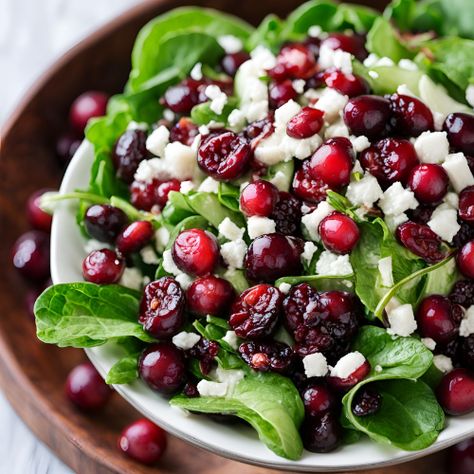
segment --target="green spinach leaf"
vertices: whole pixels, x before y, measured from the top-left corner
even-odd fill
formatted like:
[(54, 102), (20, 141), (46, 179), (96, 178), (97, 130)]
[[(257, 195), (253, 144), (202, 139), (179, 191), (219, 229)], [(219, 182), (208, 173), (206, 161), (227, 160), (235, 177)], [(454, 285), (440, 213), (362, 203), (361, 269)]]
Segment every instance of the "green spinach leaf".
[(134, 381), (138, 378), (138, 359), (140, 355), (140, 352), (135, 352), (137, 353), (130, 354), (122, 358), (114, 364), (107, 374), (106, 381), (107, 384), (126, 384), (130, 383)]
[(221, 114), (218, 114), (210, 109), (211, 102), (205, 102), (197, 105), (192, 108), (191, 113), (191, 117), (194, 123), (198, 125), (207, 125), (212, 121), (220, 123), (226, 124), (228, 117), (232, 111), (237, 107), (238, 103), (237, 99), (230, 97), (225, 105)]

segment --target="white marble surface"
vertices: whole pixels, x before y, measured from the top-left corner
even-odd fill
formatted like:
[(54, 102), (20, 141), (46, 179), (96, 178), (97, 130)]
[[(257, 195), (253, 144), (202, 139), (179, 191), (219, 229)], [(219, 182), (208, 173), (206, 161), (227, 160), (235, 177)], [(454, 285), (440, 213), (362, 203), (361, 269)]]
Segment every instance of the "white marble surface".
[[(26, 90), (36, 79), (55, 59), (79, 40), (104, 23), (140, 0), (0, 0), (0, 125), (7, 117)], [(0, 392), (0, 474), (68, 474), (72, 472), (37, 440), (14, 412)]]

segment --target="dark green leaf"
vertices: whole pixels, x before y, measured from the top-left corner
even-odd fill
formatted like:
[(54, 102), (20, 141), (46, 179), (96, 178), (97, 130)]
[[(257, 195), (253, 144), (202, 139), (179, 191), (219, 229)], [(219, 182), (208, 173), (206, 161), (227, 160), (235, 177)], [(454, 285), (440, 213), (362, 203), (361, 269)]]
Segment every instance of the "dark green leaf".
[(138, 353), (131, 354), (124, 357), (115, 363), (109, 371), (106, 378), (106, 384), (126, 384), (130, 383), (134, 381), (138, 378), (138, 359), (141, 352), (136, 352)]

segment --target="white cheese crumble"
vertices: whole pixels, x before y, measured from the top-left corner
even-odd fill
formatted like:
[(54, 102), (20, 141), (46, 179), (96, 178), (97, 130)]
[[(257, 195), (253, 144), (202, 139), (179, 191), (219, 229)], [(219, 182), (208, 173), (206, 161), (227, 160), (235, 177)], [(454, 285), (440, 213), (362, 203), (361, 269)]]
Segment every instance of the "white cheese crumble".
[(245, 115), (241, 110), (237, 109), (233, 109), (229, 115), (228, 118), (228, 122), (230, 127), (235, 130), (239, 131), (244, 127), (246, 122), (245, 117)]
[(382, 285), (385, 287), (392, 287), (394, 284), (392, 268), (392, 257), (388, 256), (379, 260), (378, 265), (378, 269), (381, 276)]
[(277, 133), (285, 131), (288, 123), (291, 119), (301, 111), (301, 107), (298, 103), (293, 100), (286, 101), (286, 103), (275, 110), (274, 121), (274, 125)]
[(471, 84), (467, 87), (466, 92), (466, 100), (470, 106), (474, 108), (474, 84)]
[(325, 129), (324, 135), (326, 139), (337, 137), (345, 137), (349, 138), (350, 134), (348, 127), (345, 124), (342, 120), (339, 120)]
[(327, 45), (323, 43), (320, 48), (319, 55), (318, 63), (322, 69), (326, 69), (335, 68), (341, 70), (345, 74), (350, 74), (353, 72), (352, 63), (353, 56), (349, 53), (340, 49), (334, 49)]
[(398, 63), (398, 66), (403, 69), (411, 71), (417, 71), (418, 69), (418, 67), (416, 63), (409, 59), (403, 58), (405, 59), (401, 59)]
[(435, 111), (431, 111), (433, 112), (434, 128), (437, 131), (442, 131), (444, 123), (446, 117), (445, 114)]
[(242, 239), (245, 232), (245, 228), (239, 228), (228, 216), (219, 224), (218, 228), (219, 234), (231, 241), (236, 240)]
[(180, 285), (183, 290), (187, 290), (191, 285), (194, 281), (192, 277), (187, 274), (183, 272), (175, 276), (175, 279)]
[(400, 214), (385, 216), (384, 220), (387, 225), (387, 226), (391, 232), (395, 232), (395, 231), (399, 225), (409, 220), (407, 215), (404, 213), (400, 213)]
[(172, 341), (175, 346), (183, 350), (188, 350), (195, 346), (201, 338), (198, 334), (183, 331), (172, 337)]
[(288, 179), (284, 172), (280, 171), (277, 171), (275, 175), (270, 180), (271, 183), (277, 187), (279, 191), (288, 191)]
[(433, 232), (435, 232), (442, 239), (449, 243), (450, 243), (461, 227), (457, 219), (457, 210), (446, 204), (441, 204), (436, 208), (427, 224)]
[(444, 373), (445, 373), (449, 372), (453, 370), (453, 364), (451, 358), (441, 354), (433, 356), (433, 363), (437, 369)]
[(366, 136), (362, 135), (360, 136), (350, 136), (349, 138), (356, 153), (360, 153), (361, 152), (370, 146), (371, 144), (369, 140)]
[(466, 158), (464, 154), (462, 152), (458, 153), (450, 154), (446, 157), (446, 161), (442, 165), (448, 175), (454, 190), (459, 193), (468, 186), (474, 185), (474, 177), (471, 172)]
[(84, 249), (87, 254), (88, 254), (94, 251), (101, 250), (105, 248), (111, 249), (110, 248), (112, 247), (108, 244), (103, 242), (101, 242), (95, 239), (88, 239), (84, 245)]
[(391, 326), (387, 329), (387, 333), (404, 337), (410, 336), (417, 328), (417, 323), (414, 316), (413, 309), (412, 305), (408, 304), (405, 304), (398, 306), (390, 311), (387, 311), (388, 321)]
[(238, 52), (242, 50), (243, 46), (242, 41), (237, 37), (233, 35), (222, 35), (217, 38), (217, 41), (227, 54), (233, 54)]
[(154, 250), (151, 246), (146, 246), (140, 251), (140, 255), (142, 259), (145, 264), (158, 264), (159, 260)]
[(317, 208), (313, 211), (304, 215), (301, 220), (303, 225), (306, 229), (311, 240), (316, 241), (320, 241), (319, 230), (319, 226), (322, 220), (331, 213), (335, 210), (327, 201), (323, 201), (318, 204)]
[(440, 164), (444, 162), (449, 153), (449, 144), (446, 132), (432, 132), (426, 131), (416, 138), (414, 145), (418, 157), (422, 163), (431, 163)]
[(444, 198), (443, 201), (444, 203), (452, 208), (457, 210), (459, 207), (459, 195), (453, 192), (448, 192)]
[(190, 73), (190, 77), (195, 80), (198, 81), (202, 79), (203, 77), (202, 68), (202, 64), (201, 62), (197, 62), (193, 67)]
[(347, 354), (338, 360), (336, 364), (331, 370), (330, 376), (337, 377), (343, 379), (347, 378), (351, 375), (365, 363), (366, 359), (359, 351), (355, 351)]
[(314, 107), (324, 112), (324, 118), (327, 122), (331, 123), (338, 117), (340, 113), (344, 108), (348, 101), (348, 97), (339, 93), (336, 90), (329, 88), (324, 89)]
[(422, 342), (429, 350), (434, 351), (436, 347), (436, 343), (432, 338), (426, 337), (428, 338), (422, 338), (421, 340)]
[(297, 80), (293, 80), (292, 83), (293, 89), (298, 93), (296, 94), (301, 94), (304, 92), (305, 84), (306, 86), (306, 81), (302, 79), (295, 79)]
[(209, 127), (206, 125), (201, 125), (198, 129), (200, 135), (203, 136), (208, 135), (210, 132)]
[(140, 290), (143, 284), (143, 276), (140, 271), (136, 268), (132, 267), (132, 268), (126, 267), (120, 279), (119, 284), (126, 287), (131, 289)]
[(314, 254), (317, 250), (317, 246), (312, 242), (310, 241), (306, 241), (304, 245), (304, 250), (301, 256), (302, 261), (305, 262), (309, 265), (310, 264)]
[(312, 25), (308, 30), (308, 36), (312, 37), (313, 38), (318, 38), (323, 32), (322, 28), (318, 25)]
[(470, 306), (467, 311), (466, 311), (462, 320), (459, 328), (459, 332), (460, 336), (465, 337), (467, 337), (474, 333), (474, 306)]
[(265, 217), (255, 216), (251, 216), (248, 220), (247, 225), (248, 235), (252, 240), (264, 234), (274, 233), (276, 230), (276, 225), (275, 221), (269, 218)]
[(163, 227), (158, 228), (155, 233), (155, 244), (158, 251), (162, 252), (168, 243), (170, 238), (170, 234), (167, 228), (163, 226)]
[(316, 273), (319, 275), (336, 276), (340, 276), (351, 275), (353, 271), (348, 254), (344, 255), (337, 255), (327, 250), (322, 252), (316, 264)]
[(147, 137), (146, 142), (146, 147), (148, 151), (156, 156), (163, 157), (166, 145), (169, 143), (170, 131), (163, 124), (157, 128)]
[(191, 191), (195, 189), (195, 186), (193, 182), (189, 180), (185, 180), (187, 181), (182, 181), (180, 185), (180, 192), (183, 194), (187, 194)]
[(238, 339), (235, 331), (229, 331), (228, 330), (222, 339), (222, 340), (226, 342), (235, 350), (237, 350), (238, 346)]
[(247, 246), (243, 239), (238, 239), (229, 242), (223, 243), (220, 248), (220, 252), (225, 262), (229, 267), (236, 268), (243, 268), (244, 260), (247, 250)]
[(383, 195), (383, 191), (375, 177), (369, 173), (367, 171), (363, 178), (358, 181), (351, 181), (346, 192), (346, 197), (353, 205), (362, 205), (371, 208), (375, 202), (379, 200)]
[(291, 286), (289, 283), (283, 282), (278, 287), (279, 290), (284, 294), (288, 294), (291, 288)]
[(308, 378), (313, 377), (322, 377), (327, 374), (329, 369), (327, 361), (325, 357), (322, 353), (317, 352), (305, 356), (302, 360), (305, 372), (305, 374)]
[(218, 115), (222, 114), (224, 107), (228, 103), (228, 98), (226, 94), (222, 92), (219, 86), (215, 85), (208, 85), (205, 90), (205, 95), (211, 100), (210, 109)]
[(163, 159), (155, 158), (150, 159), (141, 161), (134, 176), (134, 180), (145, 183), (149, 183), (154, 179), (167, 180), (172, 178), (170, 171), (167, 166)]
[(204, 397), (206, 396), (211, 397), (223, 397), (227, 394), (228, 388), (228, 384), (223, 382), (219, 382), (209, 381), (202, 378), (197, 385), (197, 389), (200, 395)]
[(147, 131), (148, 127), (148, 126), (146, 123), (142, 122), (137, 122), (133, 120), (128, 124), (127, 129), (128, 130), (140, 130)]
[(165, 109), (163, 112), (163, 118), (168, 121), (171, 122), (172, 122), (175, 120), (175, 116), (174, 112), (169, 109)]
[(200, 185), (198, 189), (198, 191), (203, 192), (213, 193), (217, 194), (219, 189), (219, 182), (211, 177), (207, 177)]
[(183, 273), (177, 266), (174, 261), (172, 257), (172, 253), (171, 250), (165, 250), (163, 253), (163, 262), (162, 260), (163, 269), (168, 273), (176, 276), (182, 273)]
[(401, 183), (397, 181), (390, 186), (383, 194), (378, 203), (380, 207), (386, 216), (394, 215), (398, 215), (410, 209), (416, 209), (418, 206), (418, 202), (415, 197), (413, 192), (407, 189), (404, 189)]

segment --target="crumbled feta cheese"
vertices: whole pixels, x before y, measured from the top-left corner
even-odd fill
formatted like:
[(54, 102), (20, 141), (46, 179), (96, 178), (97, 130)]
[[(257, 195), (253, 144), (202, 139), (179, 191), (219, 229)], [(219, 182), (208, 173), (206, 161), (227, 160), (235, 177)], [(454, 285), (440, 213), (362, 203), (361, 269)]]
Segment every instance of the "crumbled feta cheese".
[(434, 351), (436, 347), (436, 342), (431, 338), (427, 337), (421, 339), (422, 342), (429, 350)]
[(243, 47), (242, 41), (237, 37), (233, 35), (223, 35), (216, 38), (219, 44), (224, 50), (228, 54), (233, 54), (241, 51)]
[(416, 138), (414, 145), (418, 157), (422, 163), (433, 163), (440, 164), (444, 162), (449, 153), (449, 143), (447, 139), (447, 132), (432, 132), (426, 131)]
[(262, 45), (258, 45), (255, 49), (250, 52), (250, 55), (252, 59), (262, 70), (266, 70), (271, 69), (276, 65), (276, 58), (274, 54), (269, 49)]
[(308, 36), (312, 37), (313, 38), (318, 38), (323, 32), (322, 28), (318, 25), (312, 25), (308, 30)]
[(222, 340), (228, 343), (233, 349), (237, 350), (238, 346), (238, 339), (236, 334), (235, 331), (227, 331)]
[(232, 222), (230, 218), (226, 217), (219, 225), (218, 228), (219, 234), (231, 241), (235, 240), (242, 239), (245, 232), (245, 228), (239, 228), (236, 224)]
[(168, 121), (171, 122), (172, 122), (175, 120), (175, 116), (174, 112), (169, 109), (165, 109), (163, 112), (163, 118)]
[(339, 93), (335, 89), (327, 88), (324, 89), (314, 107), (324, 112), (324, 119), (328, 122), (333, 122), (339, 115), (339, 114), (344, 108), (348, 101), (348, 97)]
[(140, 255), (142, 259), (145, 264), (158, 264), (159, 260), (154, 250), (151, 246), (146, 246), (140, 251)]
[(403, 304), (387, 312), (388, 320), (390, 326), (387, 330), (387, 334), (396, 335), (406, 337), (411, 335), (417, 328), (417, 323), (414, 316), (413, 309), (412, 305), (408, 304)]
[(134, 180), (139, 182), (148, 183), (155, 179), (164, 180), (168, 180), (172, 178), (170, 171), (167, 165), (163, 159), (155, 158), (150, 159), (141, 161), (134, 176)]
[(364, 58), (363, 65), (368, 68), (374, 67), (376, 65), (380, 58), (374, 53), (370, 53), (365, 60)]
[(474, 333), (474, 306), (470, 306), (468, 310), (465, 313), (460, 325), (459, 332), (460, 336), (465, 337), (467, 337)]
[(392, 269), (392, 257), (388, 256), (379, 260), (378, 265), (378, 269), (381, 276), (382, 284), (385, 287), (392, 287), (394, 284)]
[(325, 129), (324, 135), (326, 139), (337, 137), (349, 137), (350, 133), (348, 128), (342, 120), (339, 120)]
[(245, 120), (245, 115), (241, 110), (237, 109), (233, 109), (229, 115), (228, 118), (228, 122), (230, 127), (235, 130), (240, 131), (244, 126), (246, 121)]
[(383, 191), (375, 177), (367, 172), (361, 180), (357, 181), (351, 181), (346, 192), (346, 197), (353, 205), (362, 205), (371, 208), (376, 201), (382, 198), (383, 194)]
[(284, 294), (288, 294), (291, 288), (291, 286), (289, 283), (283, 282), (278, 287), (279, 290)]
[(323, 201), (318, 204), (317, 208), (313, 211), (304, 215), (301, 220), (303, 225), (306, 229), (311, 240), (316, 241), (320, 241), (319, 230), (319, 225), (323, 219), (335, 210), (327, 201)]
[(310, 241), (306, 241), (304, 245), (304, 250), (301, 256), (302, 261), (305, 262), (309, 265), (310, 264), (314, 254), (317, 250), (317, 246), (312, 242)]
[(322, 252), (316, 264), (316, 272), (318, 275), (335, 276), (340, 276), (351, 275), (353, 271), (348, 254), (342, 255), (338, 255), (326, 250)]
[(167, 228), (163, 226), (163, 227), (158, 228), (155, 233), (155, 243), (158, 251), (163, 251), (163, 250), (169, 242), (170, 234)]
[(465, 187), (474, 185), (474, 177), (471, 172), (466, 158), (464, 154), (461, 152), (447, 155), (446, 160), (442, 165), (448, 175), (454, 190), (459, 194)]
[(127, 130), (140, 130), (147, 131), (148, 127), (148, 126), (146, 123), (142, 122), (137, 122), (132, 120), (128, 125), (127, 128)]
[(225, 397), (227, 393), (228, 389), (228, 384), (224, 382), (218, 382), (210, 381), (203, 379), (198, 382), (197, 387), (198, 393), (199, 391), (200, 396), (217, 397)]
[(198, 81), (200, 81), (203, 77), (202, 68), (202, 64), (203, 63), (199, 62), (195, 64), (190, 73), (190, 77), (195, 80)]
[(387, 304), (385, 308), (385, 311), (388, 313), (401, 306), (401, 304), (399, 300), (395, 297), (392, 297)]
[(222, 368), (218, 366), (215, 371), (215, 376), (219, 382), (228, 384), (227, 395), (231, 395), (233, 391), (235, 386), (238, 382), (244, 378), (245, 374), (242, 370), (227, 370)]
[(305, 356), (302, 360), (305, 372), (305, 374), (308, 378), (313, 377), (321, 377), (325, 376), (328, 372), (328, 364), (326, 359), (324, 355), (320, 352), (316, 352)]
[(366, 358), (359, 351), (355, 351), (347, 354), (339, 359), (335, 366), (331, 370), (330, 376), (337, 377), (342, 379), (346, 379), (358, 369), (366, 362)]
[(270, 180), (271, 183), (277, 187), (279, 191), (288, 191), (288, 179), (286, 175), (281, 171), (277, 171), (277, 172)]
[(359, 136), (350, 136), (349, 138), (356, 153), (360, 153), (361, 152), (367, 148), (370, 147), (371, 144), (367, 137), (363, 135)]
[(446, 115), (440, 112), (434, 111), (432, 111), (433, 115), (434, 125), (434, 129), (437, 131), (442, 131)]
[(103, 242), (101, 242), (95, 239), (90, 239), (85, 243), (84, 248), (85, 252), (88, 254), (94, 251), (101, 250), (105, 248), (111, 249), (110, 248), (112, 247), (108, 244)]
[(359, 160), (355, 160), (354, 167), (353, 165), (352, 171), (353, 175), (355, 173), (364, 174), (364, 170), (361, 165)]
[(471, 84), (467, 87), (466, 92), (466, 100), (470, 106), (474, 108), (474, 84)]
[(176, 265), (172, 257), (172, 253), (171, 250), (165, 250), (163, 253), (163, 260), (162, 262), (163, 268), (167, 273), (172, 274), (176, 276), (182, 273), (183, 273)]
[(416, 63), (411, 60), (407, 59), (403, 58), (405, 59), (401, 59), (398, 63), (398, 66), (403, 69), (411, 71), (417, 71), (418, 69), (418, 67)]
[(179, 284), (183, 290), (187, 290), (191, 285), (194, 281), (192, 277), (187, 274), (183, 272), (175, 276), (175, 279)]
[(395, 65), (394, 61), (391, 58), (387, 57), (380, 57), (382, 58), (378, 58), (375, 64), (375, 66), (382, 67), (390, 67)]
[(119, 281), (119, 284), (125, 287), (133, 289), (140, 290), (142, 286), (143, 279), (143, 275), (141, 273), (137, 268), (133, 267), (126, 267)]
[(416, 209), (418, 206), (418, 202), (415, 197), (413, 192), (407, 189), (404, 189), (401, 183), (397, 181), (390, 186), (382, 195), (378, 202), (379, 206), (386, 216), (393, 215), (398, 215), (403, 213), (409, 209)]
[(254, 101), (249, 104), (246, 108), (246, 117), (247, 121), (251, 123), (255, 121), (264, 119), (268, 113), (268, 100), (260, 100), (258, 101)]
[(296, 139), (289, 136), (285, 134), (281, 143), (285, 156), (285, 161), (289, 161), (292, 157), (302, 160), (307, 158), (312, 155), (317, 148), (321, 145), (322, 141), (321, 137), (317, 133), (307, 138), (303, 139)]
[(442, 204), (436, 208), (427, 224), (431, 229), (435, 233), (444, 240), (449, 243), (459, 231), (461, 227), (457, 219), (457, 210), (446, 204)]
[(453, 192), (448, 192), (443, 200), (444, 203), (448, 206), (452, 208), (457, 210), (459, 207), (459, 195)]
[(409, 220), (408, 216), (404, 213), (399, 213), (401, 214), (385, 216), (384, 220), (387, 226), (391, 232), (395, 232), (395, 231), (399, 225)]
[(275, 221), (266, 217), (252, 216), (248, 219), (247, 226), (249, 236), (252, 240), (264, 234), (274, 233), (276, 230), (276, 226)]
[(404, 95), (411, 97), (417, 98), (417, 96), (406, 84), (402, 84), (397, 87), (397, 94)]
[(210, 131), (207, 125), (201, 125), (198, 129), (199, 134), (202, 136), (208, 135), (210, 132)]
[(173, 177), (179, 180), (184, 180), (194, 175), (196, 167), (197, 167), (196, 152), (193, 148), (176, 141), (168, 144), (165, 149), (164, 156), (164, 161), (169, 172)]
[(198, 191), (203, 192), (213, 193), (217, 194), (219, 189), (219, 182), (211, 177), (207, 177), (200, 185), (198, 189)]
[(205, 95), (211, 100), (210, 109), (218, 115), (222, 114), (224, 107), (228, 103), (228, 98), (226, 94), (222, 92), (219, 86), (215, 85), (208, 85), (205, 90)]
[(303, 94), (306, 83), (306, 81), (302, 79), (295, 79), (297, 80), (293, 80), (292, 83), (293, 88), (297, 93), (298, 94)]
[(180, 185), (180, 192), (183, 194), (187, 194), (191, 191), (195, 189), (195, 186), (193, 182), (189, 180), (185, 180), (187, 181), (182, 181)]
[(188, 350), (195, 346), (201, 338), (201, 336), (195, 333), (185, 332), (187, 331), (183, 331), (172, 337), (172, 341), (175, 346), (183, 350)]
[(320, 49), (318, 63), (322, 69), (326, 69), (335, 68), (342, 71), (345, 74), (351, 74), (353, 70), (352, 67), (352, 60), (353, 56), (349, 53), (340, 49), (334, 49), (322, 42)]
[(275, 110), (274, 121), (274, 125), (277, 132), (282, 131), (286, 131), (287, 124), (294, 116), (300, 112), (301, 107), (298, 103), (293, 100), (286, 101), (286, 103)]
[(243, 268), (244, 259), (247, 251), (247, 246), (243, 239), (238, 239), (229, 242), (223, 243), (220, 248), (220, 252), (225, 262), (229, 267), (238, 268)]
[(162, 157), (164, 156), (165, 147), (169, 142), (170, 132), (163, 124), (157, 128), (147, 137), (146, 142), (146, 147), (149, 152), (157, 156)]
[(445, 373), (449, 372), (453, 370), (453, 364), (451, 358), (441, 354), (433, 356), (433, 363), (437, 369), (444, 373)]

